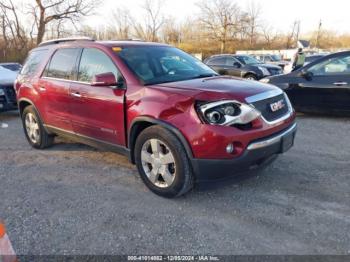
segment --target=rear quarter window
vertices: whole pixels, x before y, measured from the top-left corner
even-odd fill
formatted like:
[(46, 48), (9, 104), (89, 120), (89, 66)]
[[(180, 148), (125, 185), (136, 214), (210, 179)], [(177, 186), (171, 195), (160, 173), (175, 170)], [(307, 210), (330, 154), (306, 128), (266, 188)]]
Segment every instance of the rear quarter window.
[(74, 71), (76, 64), (76, 62), (80, 52), (80, 49), (76, 48), (67, 48), (63, 49), (58, 49), (53, 56), (46, 70), (46, 76), (49, 77), (68, 80), (74, 80)]
[(48, 53), (48, 50), (35, 50), (31, 52), (26, 60), (24, 65), (20, 73), (22, 75), (27, 76), (35, 74)]

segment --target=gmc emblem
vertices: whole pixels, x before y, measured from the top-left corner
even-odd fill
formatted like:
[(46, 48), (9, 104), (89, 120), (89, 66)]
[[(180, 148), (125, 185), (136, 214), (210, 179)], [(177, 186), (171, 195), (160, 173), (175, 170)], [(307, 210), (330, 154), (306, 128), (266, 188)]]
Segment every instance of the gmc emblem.
[(272, 112), (275, 112), (284, 108), (285, 106), (284, 101), (282, 100), (280, 100), (274, 103), (270, 104), (270, 109), (271, 107)]

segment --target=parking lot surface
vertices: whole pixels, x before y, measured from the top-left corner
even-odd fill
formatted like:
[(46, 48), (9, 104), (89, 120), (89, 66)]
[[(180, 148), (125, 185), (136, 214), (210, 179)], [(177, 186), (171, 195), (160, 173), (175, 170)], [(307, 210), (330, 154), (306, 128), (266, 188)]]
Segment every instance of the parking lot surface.
[(122, 254), (126, 255), (143, 254), (214, 254), (218, 255), (233, 254), (350, 254), (350, 119), (298, 116), (299, 129), (295, 146), (292, 150), (283, 155), (267, 169), (250, 175), (247, 179), (235, 181), (207, 190), (195, 190), (183, 197), (173, 200), (163, 199), (153, 194), (144, 186), (135, 168), (129, 164), (126, 158), (113, 153), (99, 151), (86, 146), (58, 139), (55, 146), (45, 151), (38, 151), (31, 148), (25, 139), (18, 113), (0, 113), (0, 121), (7, 123), (8, 128), (0, 128), (0, 217), (5, 220), (12, 243), (17, 253), (22, 255), (33, 254)]

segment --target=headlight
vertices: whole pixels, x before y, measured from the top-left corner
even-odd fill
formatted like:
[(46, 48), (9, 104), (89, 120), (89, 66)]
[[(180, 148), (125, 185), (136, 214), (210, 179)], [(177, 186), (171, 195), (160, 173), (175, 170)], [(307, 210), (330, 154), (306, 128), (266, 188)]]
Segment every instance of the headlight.
[(265, 83), (269, 83), (270, 81), (270, 79), (268, 78), (264, 78), (260, 80), (260, 82)]
[(0, 96), (4, 96), (5, 94), (4, 90), (2, 89), (0, 89)]
[(262, 75), (268, 76), (266, 75), (270, 75), (270, 73), (267, 68), (259, 66), (258, 69), (264, 74)]
[(222, 101), (212, 102), (204, 104), (197, 104), (197, 110), (200, 115), (201, 119), (206, 123), (213, 125), (217, 125), (228, 126), (235, 124), (247, 124), (251, 122), (261, 116), (260, 112), (251, 106), (249, 105), (232, 100), (224, 100)]

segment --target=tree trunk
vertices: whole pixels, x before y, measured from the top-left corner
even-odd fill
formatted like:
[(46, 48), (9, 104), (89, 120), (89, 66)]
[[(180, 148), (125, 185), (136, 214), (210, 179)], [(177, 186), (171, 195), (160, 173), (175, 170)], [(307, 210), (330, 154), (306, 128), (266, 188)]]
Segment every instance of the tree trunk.
[(37, 45), (39, 45), (43, 40), (45, 32), (45, 24), (40, 24), (38, 30), (37, 41)]

